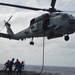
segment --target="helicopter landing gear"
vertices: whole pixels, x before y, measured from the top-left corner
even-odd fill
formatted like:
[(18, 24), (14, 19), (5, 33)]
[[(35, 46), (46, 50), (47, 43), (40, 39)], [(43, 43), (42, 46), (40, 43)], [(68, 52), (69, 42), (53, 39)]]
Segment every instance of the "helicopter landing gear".
[(32, 39), (30, 43), (30, 45), (34, 45), (33, 38)]
[(31, 40), (30, 45), (34, 45), (34, 42), (32, 41)]
[(64, 37), (65, 41), (68, 41), (69, 40), (69, 36), (67, 35)]

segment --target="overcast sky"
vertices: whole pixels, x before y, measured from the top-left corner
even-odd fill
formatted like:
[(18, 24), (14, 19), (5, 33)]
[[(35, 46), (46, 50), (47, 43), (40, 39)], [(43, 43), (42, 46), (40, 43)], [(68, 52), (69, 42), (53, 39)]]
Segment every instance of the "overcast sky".
[[(0, 38), (0, 63), (5, 63), (8, 59), (10, 60), (14, 57), (16, 59), (20, 59), (20, 61), (25, 61), (27, 65), (41, 65), (42, 63), (42, 45), (43, 39), (41, 38), (34, 38), (35, 45), (34, 46), (30, 46), (30, 44), (29, 44), (31, 40), (32, 39), (27, 39), (23, 41), (9, 40), (4, 38)], [(47, 40), (46, 38), (45, 43), (45, 65), (54, 66), (66, 66), (75, 67), (75, 34), (71, 34), (73, 35), (70, 35), (70, 39), (67, 43), (64, 39), (64, 37), (55, 39)], [(4, 24), (4, 20), (6, 20), (7, 21), (12, 14), (13, 16), (11, 20), (10, 19), (11, 27), (14, 33), (16, 33), (28, 27), (30, 23), (30, 21), (31, 19), (40, 15), (44, 13), (45, 13), (47, 12), (37, 11), (32, 11), (21, 9), (8, 7), (2, 6), (0, 6), (0, 28), (1, 30)], [(36, 7), (47, 8), (51, 7), (50, 6), (51, 0), (17, 0), (19, 1), (15, 0), (0, 0), (0, 2), (11, 3), (21, 5)], [(73, 0), (57, 0), (56, 7), (57, 9), (66, 10), (70, 10), (68, 11), (72, 10), (72, 11), (75, 10), (75, 1)], [(6, 33), (6, 28), (5, 28), (0, 32)], [(68, 13), (70, 12), (66, 12)], [(74, 16), (74, 13), (73, 14)]]

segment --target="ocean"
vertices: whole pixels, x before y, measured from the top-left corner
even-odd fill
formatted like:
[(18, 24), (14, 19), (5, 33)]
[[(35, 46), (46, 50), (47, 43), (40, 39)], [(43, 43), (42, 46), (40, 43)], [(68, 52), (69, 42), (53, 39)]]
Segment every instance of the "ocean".
[[(64, 67), (52, 66), (45, 66), (42, 72), (42, 73), (46, 73), (48, 75), (75, 75), (75, 67)], [(26, 65), (24, 69), (26, 71), (32, 71), (37, 73), (41, 73), (40, 72), (42, 68), (41, 66), (31, 65)], [(4, 65), (0, 64), (0, 70), (3, 70)]]

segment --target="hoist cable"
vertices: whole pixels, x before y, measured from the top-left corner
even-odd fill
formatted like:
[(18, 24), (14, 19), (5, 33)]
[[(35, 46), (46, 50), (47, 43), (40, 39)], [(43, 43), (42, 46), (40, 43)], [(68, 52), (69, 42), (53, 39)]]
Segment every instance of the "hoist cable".
[(43, 72), (44, 68), (44, 57), (45, 45), (45, 37), (43, 37), (43, 50), (42, 61), (42, 68), (40, 72), (40, 74)]
[(45, 56), (45, 33), (44, 31), (43, 40), (43, 49), (42, 60), (42, 66), (41, 71), (37, 74), (34, 75), (39, 75), (43, 72), (44, 68), (44, 62), (45, 58), (44, 60)]

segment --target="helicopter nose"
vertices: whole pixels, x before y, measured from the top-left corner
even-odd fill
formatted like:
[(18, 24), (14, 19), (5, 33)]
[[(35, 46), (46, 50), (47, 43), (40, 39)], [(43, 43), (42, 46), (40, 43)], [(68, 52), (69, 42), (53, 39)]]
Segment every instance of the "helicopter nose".
[(75, 24), (75, 19), (69, 19), (69, 23), (72, 25)]

